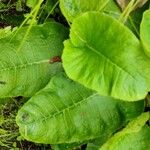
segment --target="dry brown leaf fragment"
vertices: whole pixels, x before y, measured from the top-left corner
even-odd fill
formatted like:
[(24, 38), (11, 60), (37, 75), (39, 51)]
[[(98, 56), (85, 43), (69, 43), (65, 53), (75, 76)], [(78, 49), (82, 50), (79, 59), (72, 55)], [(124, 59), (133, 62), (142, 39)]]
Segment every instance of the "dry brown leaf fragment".
[(117, 3), (122, 10), (124, 10), (128, 4), (129, 4), (130, 0), (116, 0)]
[(148, 0), (140, 0), (136, 6), (136, 8), (139, 8), (143, 6)]
[[(122, 10), (123, 11), (124, 10), (131, 0), (116, 0), (117, 3)], [(139, 1), (136, 5), (134, 9), (136, 9), (141, 7), (149, 0), (139, 0)], [(135, 3), (137, 2), (136, 0)]]

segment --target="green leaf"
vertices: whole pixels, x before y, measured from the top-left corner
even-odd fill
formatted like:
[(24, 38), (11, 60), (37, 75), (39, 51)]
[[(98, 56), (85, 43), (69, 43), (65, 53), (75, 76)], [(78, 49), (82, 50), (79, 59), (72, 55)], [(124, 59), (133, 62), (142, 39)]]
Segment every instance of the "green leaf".
[(112, 133), (123, 126), (128, 121), (132, 119), (138, 115), (143, 111), (143, 101), (139, 101), (134, 103), (124, 102), (108, 97), (101, 96), (94, 92), (90, 90), (85, 88), (79, 84), (71, 80), (67, 79), (65, 75), (58, 75), (53, 77), (48, 85), (34, 96), (19, 110), (16, 121), (19, 127), (20, 132), (25, 139), (39, 143), (47, 143), (54, 144), (67, 143), (80, 142), (92, 139), (99, 137), (103, 137), (104, 135)]
[(133, 101), (143, 99), (146, 95), (150, 88), (150, 66), (150, 60), (145, 54), (138, 39), (135, 36), (129, 29), (116, 20), (111, 17), (107, 15), (95, 12), (88, 12), (79, 17), (75, 19), (71, 27), (70, 39), (64, 42), (65, 46), (62, 57), (63, 62), (63, 66), (68, 76), (72, 79), (78, 82), (91, 89), (96, 90), (99, 94), (129, 101)]
[(109, 13), (115, 15), (120, 14), (120, 11), (118, 7), (114, 1), (115, 0), (105, 0), (107, 1), (101, 0), (91, 0), (93, 1), (89, 0), (60, 0), (60, 7), (63, 14), (66, 18), (68, 21), (72, 22), (75, 18), (79, 16), (85, 12), (90, 11), (106, 11), (104, 12)]
[(11, 26), (7, 26), (9, 27), (6, 27), (2, 29), (0, 29), (0, 39), (5, 37), (11, 34), (12, 33), (11, 28)]
[(51, 148), (54, 150), (74, 150), (79, 149), (81, 145), (86, 144), (84, 142), (80, 142), (78, 143), (69, 143), (68, 145), (68, 143), (53, 145), (51, 143)]
[(40, 3), (38, 2), (42, 0), (27, 0), (26, 3), (27, 6), (31, 8), (33, 8), (38, 4), (36, 3)]
[(131, 149), (134, 150), (143, 150), (150, 149), (149, 141), (150, 137), (150, 127), (144, 124), (146, 123), (146, 122), (149, 118), (149, 112), (143, 114), (136, 119), (129, 123), (126, 128), (125, 128), (121, 131), (117, 133), (104, 144), (100, 149), (101, 150), (127, 150)]
[(16, 11), (23, 11), (22, 5), (22, 1), (21, 0), (17, 0), (16, 5)]
[(15, 37), (11, 38), (14, 34), (8, 37), (0, 39), (0, 98), (9, 97), (22, 96), (29, 97), (45, 86), (49, 81), (52, 76), (57, 72), (61, 72), (62, 68), (60, 63), (56, 63), (50, 64), (49, 61), (52, 57), (56, 56), (61, 55), (63, 47), (63, 42), (67, 35), (67, 30), (61, 25), (57, 23), (52, 22), (46, 24), (37, 26), (33, 26), (27, 38), (21, 48), (19, 49), (23, 38), (26, 33), (28, 27), (25, 27), (19, 30)]
[(140, 28), (140, 36), (144, 49), (146, 54), (150, 57), (150, 10), (148, 10), (144, 12)]

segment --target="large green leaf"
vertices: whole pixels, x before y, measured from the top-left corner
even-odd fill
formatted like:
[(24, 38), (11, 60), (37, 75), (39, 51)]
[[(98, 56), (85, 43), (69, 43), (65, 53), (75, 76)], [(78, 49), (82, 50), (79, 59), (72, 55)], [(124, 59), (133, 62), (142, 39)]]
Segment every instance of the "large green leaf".
[(125, 128), (121, 131), (117, 133), (104, 144), (100, 149), (101, 150), (149, 150), (150, 148), (149, 139), (150, 141), (150, 127), (144, 124), (146, 123), (146, 122), (149, 118), (149, 113), (144, 113), (136, 119), (129, 123), (126, 128)]
[[(12, 33), (12, 31), (11, 26), (7, 26), (9, 27), (1, 28), (0, 31), (0, 39), (5, 37)], [(14, 30), (15, 30), (15, 29), (14, 28)]]
[(75, 19), (71, 27), (70, 39), (64, 42), (65, 46), (62, 57), (63, 63), (64, 68), (68, 76), (72, 79), (79, 82), (87, 87), (97, 91), (102, 95), (111, 96), (120, 99), (131, 101), (139, 100), (145, 97), (147, 93), (150, 89), (150, 66), (150, 60), (145, 54), (138, 39), (134, 35), (129, 29), (116, 20), (109, 16), (100, 13), (94, 12), (88, 12), (79, 17)]
[(146, 10), (148, 11), (145, 11), (142, 19), (140, 30), (140, 37), (145, 51), (148, 56), (150, 56), (150, 10)]
[(89, 0), (60, 0), (60, 7), (63, 14), (66, 18), (68, 21), (72, 22), (75, 18), (79, 16), (83, 13), (89, 11), (105, 11), (105, 13), (107, 13), (111, 14), (116, 15), (120, 13), (120, 11), (118, 7), (114, 1), (115, 0), (105, 0), (107, 1), (101, 0), (91, 0), (93, 1)]
[(39, 0), (27, 0), (26, 3), (27, 6), (31, 8), (34, 8), (39, 2)]
[(122, 127), (125, 123), (141, 113), (143, 110), (143, 101), (139, 101), (134, 103), (124, 102), (108, 97), (104, 97), (97, 94), (90, 90), (89, 90), (73, 81), (66, 78), (65, 75), (58, 75), (53, 77), (47, 87), (40, 91), (27, 102), (19, 111), (17, 117), (17, 124), (19, 125), (20, 133), (28, 140), (41, 143), (49, 143), (54, 144), (79, 142), (87, 140), (94, 139), (101, 136), (102, 137), (107, 134), (111, 134), (118, 129)]
[[(10, 39), (13, 35), (0, 39), (0, 98), (18, 96), (20, 95), (28, 97), (32, 96), (36, 92), (45, 86), (49, 81), (53, 74), (54, 74), (61, 69), (61, 63), (56, 63), (50, 64), (49, 61), (52, 57), (56, 56), (61, 55), (63, 47), (63, 41), (67, 36), (67, 31), (62, 25), (52, 22), (54, 23), (49, 23), (42, 25), (33, 26), (25, 42), (21, 44), (23, 38), (27, 31), (28, 26), (19, 30), (15, 37)], [(18, 48), (22, 45), (20, 49)]]

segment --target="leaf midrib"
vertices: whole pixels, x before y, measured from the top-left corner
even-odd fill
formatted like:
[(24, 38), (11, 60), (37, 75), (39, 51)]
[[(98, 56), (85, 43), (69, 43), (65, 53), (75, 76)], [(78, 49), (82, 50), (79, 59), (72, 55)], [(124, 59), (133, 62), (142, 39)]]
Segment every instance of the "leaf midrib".
[[(74, 32), (76, 36), (79, 36), (78, 37), (81, 41), (81, 42), (85, 43), (88, 48), (92, 51), (105, 59), (113, 65), (117, 67), (117, 68), (121, 70), (131, 77), (132, 79), (136, 80), (134, 76), (129, 72), (117, 64), (113, 62), (110, 58), (106, 56), (102, 53), (96, 50), (96, 49), (89, 45), (87, 41), (85, 40), (80, 36), (79, 35), (80, 34), (76, 34), (78, 33), (72, 30), (72, 32)], [(74, 46), (73, 42), (72, 43)]]
[(14, 68), (14, 70), (22, 68), (27, 68), (29, 66), (38, 65), (46, 63), (48, 64), (49, 60), (47, 58), (46, 60), (38, 61), (31, 63), (27, 63), (19, 65), (8, 67), (7, 67), (0, 69), (0, 73), (2, 71), (13, 70)]
[(73, 104), (69, 106), (64, 108), (58, 112), (56, 112), (56, 113), (52, 115), (44, 116), (44, 118), (41, 116), (42, 117), (37, 120), (36, 121), (35, 120), (31, 122), (24, 124), (26, 125), (33, 124), (35, 121), (36, 122), (36, 123), (40, 121), (40, 122), (46, 119), (46, 120), (52, 118), (53, 118), (62, 113), (66, 110), (69, 109), (69, 110), (74, 108), (75, 107), (80, 107), (80, 105), (78, 104), (82, 103), (87, 100), (95, 96), (96, 96), (100, 94), (95, 93), (93, 94), (92, 94), (89, 96), (83, 99), (82, 100), (75, 103), (71, 103)]

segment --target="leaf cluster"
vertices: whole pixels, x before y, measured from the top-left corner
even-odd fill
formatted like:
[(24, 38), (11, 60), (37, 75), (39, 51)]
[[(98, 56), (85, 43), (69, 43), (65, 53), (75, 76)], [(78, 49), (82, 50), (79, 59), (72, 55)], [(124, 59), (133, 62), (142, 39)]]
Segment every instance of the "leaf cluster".
[[(55, 150), (70, 150), (75, 148), (79, 148), (89, 150), (126, 150), (130, 149), (137, 150), (141, 150), (150, 149), (149, 142), (150, 137), (149, 116), (150, 99), (149, 101), (150, 81), (150, 18), (149, 1), (133, 0), (128, 1), (122, 0), (63, 0), (55, 1), (31, 0), (23, 1), (19, 0), (15, 2), (8, 3), (4, 2), (0, 2), (0, 8), (3, 13), (2, 16), (7, 12), (6, 17), (15, 8), (15, 14), (19, 14), (20, 18), (18, 24), (12, 23), (10, 18), (4, 26), (11, 25), (0, 30), (0, 102), (4, 102), (8, 99), (12, 100), (17, 97), (23, 97), (19, 106), (13, 111), (9, 110), (13, 114), (8, 120), (13, 119), (11, 123), (5, 122), (6, 115), (3, 110), (0, 120), (0, 136), (7, 134), (7, 125), (13, 124), (11, 129), (9, 141), (21, 135), (20, 140), (25, 139), (32, 142), (40, 144), (45, 144)], [(2, 147), (10, 148), (5, 139), (1, 138), (0, 143)], [(17, 144), (13, 142), (13, 147), (17, 149)], [(15, 20), (13, 16), (12, 20)]]

